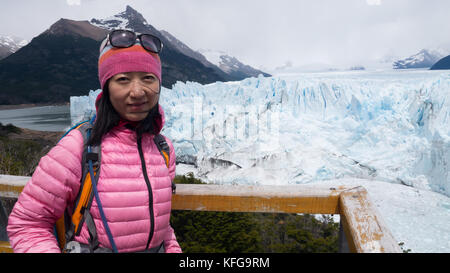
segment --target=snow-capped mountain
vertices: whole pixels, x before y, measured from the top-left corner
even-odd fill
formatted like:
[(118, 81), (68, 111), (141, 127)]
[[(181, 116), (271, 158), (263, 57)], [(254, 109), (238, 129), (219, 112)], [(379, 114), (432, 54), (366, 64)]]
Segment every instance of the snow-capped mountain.
[(0, 59), (2, 59), (14, 53), (19, 49), (29, 43), (28, 42), (27, 40), (12, 36), (0, 36)]
[(127, 5), (125, 11), (119, 13), (115, 15), (108, 17), (104, 19), (91, 19), (90, 22), (93, 25), (101, 28), (110, 30), (115, 29), (126, 29), (133, 30), (139, 32), (148, 32), (156, 34), (159, 34), (159, 31), (150, 24), (147, 21), (140, 13), (131, 7), (132, 6)]
[(197, 51), (195, 51), (188, 46), (184, 43), (168, 32), (164, 30), (161, 30), (160, 33), (165, 39), (171, 43), (175, 50), (198, 61), (204, 65), (205, 66), (213, 70), (216, 74), (220, 75), (226, 79), (233, 80), (238, 80), (220, 69), (219, 67), (212, 63), (203, 55)]
[(110, 30), (113, 29), (128, 29), (140, 32), (152, 33), (160, 37), (164, 45), (162, 56), (168, 52), (166, 51), (175, 51), (200, 63), (206, 68), (210, 69), (210, 72), (201, 72), (205, 75), (212, 74), (216, 75), (216, 80), (228, 81), (229, 80), (240, 80), (249, 77), (256, 76), (260, 73), (266, 76), (269, 75), (245, 65), (234, 59), (227, 57), (227, 67), (217, 65), (199, 52), (192, 49), (167, 31), (157, 29), (147, 22), (147, 20), (138, 12), (128, 5), (125, 11), (110, 17), (103, 19), (93, 19), (89, 22), (98, 27)]
[(208, 50), (204, 49), (197, 50), (205, 56), (208, 61), (214, 64), (227, 74), (234, 75), (239, 78), (244, 79), (248, 77), (256, 77), (260, 74), (267, 77), (271, 75), (266, 73), (252, 67), (248, 65), (246, 65), (241, 62), (235, 57), (231, 56), (225, 52), (221, 51)]
[(393, 63), (393, 68), (396, 69), (422, 68), (428, 68), (432, 66), (443, 57), (446, 56), (444, 52), (436, 50), (431, 50), (423, 49), (423, 50), (416, 54), (401, 60), (399, 60)]
[(173, 44), (178, 51), (199, 61), (206, 66), (214, 69), (218, 69), (227, 75), (231, 75), (234, 80), (239, 80), (244, 79), (250, 77), (256, 77), (260, 74), (266, 76), (270, 76), (269, 74), (253, 68), (249, 66), (244, 64), (234, 57), (230, 56), (224, 52), (219, 51), (205, 50), (201, 50), (195, 51), (165, 30), (161, 30), (160, 33), (168, 40)]
[(206, 66), (211, 67), (215, 67), (215, 64), (214, 64), (207, 60), (207, 58), (203, 55), (198, 52), (191, 49), (191, 48), (171, 34), (168, 31), (162, 30), (160, 32), (162, 36), (168, 40), (179, 52), (184, 54), (199, 61)]
[(225, 72), (230, 72), (238, 68), (238, 65), (232, 62), (233, 57), (228, 56), (226, 52), (220, 51), (209, 50), (203, 49), (199, 49), (198, 52), (199, 52), (204, 56), (212, 63), (219, 67), (220, 68)]
[(90, 23), (100, 28), (109, 30), (116, 29), (127, 29), (143, 33), (151, 33), (159, 37), (163, 43), (164, 47), (161, 53), (163, 75), (163, 85), (171, 85), (178, 81), (194, 81), (206, 83), (210, 82), (231, 80), (230, 76), (224, 73), (219, 68), (211, 69), (214, 65), (210, 64), (207, 60), (195, 55), (195, 51), (191, 50), (188, 46), (183, 43), (166, 31), (160, 31), (150, 24), (147, 21), (138, 11), (127, 5), (125, 11), (103, 19), (91, 19)]

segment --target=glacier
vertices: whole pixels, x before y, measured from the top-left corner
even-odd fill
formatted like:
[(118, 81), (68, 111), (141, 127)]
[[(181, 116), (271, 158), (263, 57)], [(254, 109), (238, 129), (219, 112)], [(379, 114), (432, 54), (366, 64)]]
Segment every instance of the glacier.
[[(261, 76), (236, 82), (220, 82), (204, 85), (193, 82), (178, 82), (170, 88), (162, 88), (160, 103), (166, 113), (166, 123), (162, 133), (172, 139), (177, 157), (177, 174), (192, 173), (206, 182), (219, 184), (251, 184), (277, 185), (358, 181), (370, 188), (377, 186), (387, 189), (395, 186), (400, 197), (413, 190), (416, 198), (428, 196), (440, 213), (444, 225), (434, 225), (432, 216), (417, 218), (427, 222), (426, 232), (435, 231), (435, 238), (424, 240), (417, 231), (409, 231), (409, 221), (413, 218), (412, 204), (427, 204), (423, 199), (407, 199), (412, 205), (394, 215), (387, 199), (388, 193), (374, 189), (370, 191), (383, 215), (389, 215), (387, 222), (395, 237), (404, 242), (406, 247), (418, 252), (450, 252), (450, 240), (440, 241), (450, 236), (450, 100), (450, 72), (422, 70), (410, 70), (344, 71), (338, 72), (285, 74), (267, 78)], [(89, 118), (95, 112), (94, 101), (100, 90), (91, 90), (88, 96), (71, 97), (71, 118), (73, 124)]]

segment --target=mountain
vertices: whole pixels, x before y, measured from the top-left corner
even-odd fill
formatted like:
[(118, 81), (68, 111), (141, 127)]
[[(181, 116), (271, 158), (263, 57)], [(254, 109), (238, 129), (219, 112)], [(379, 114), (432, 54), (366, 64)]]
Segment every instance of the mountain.
[(207, 60), (212, 63), (218, 67), (224, 72), (230, 75), (238, 80), (242, 80), (246, 78), (253, 77), (258, 77), (259, 73), (266, 77), (270, 77), (271, 75), (244, 64), (234, 57), (230, 56), (226, 53), (221, 51), (205, 50), (200, 49), (199, 52), (206, 57)]
[(93, 26), (87, 21), (76, 21), (65, 19), (60, 19), (49, 28), (15, 53), (0, 61), (0, 80), (2, 84), (0, 88), (0, 104), (43, 103), (68, 102), (70, 96), (85, 94), (87, 90), (99, 87), (97, 72), (98, 48), (102, 38), (106, 36), (107, 31)]
[(97, 66), (99, 46), (101, 41), (112, 28), (132, 29), (137, 32), (143, 32), (152, 33), (160, 37), (165, 46), (161, 53), (162, 67), (162, 86), (169, 88), (178, 81), (184, 82), (189, 81), (205, 84), (220, 81), (232, 81), (240, 78), (233, 74), (227, 74), (218, 67), (203, 58), (167, 32), (162, 33), (147, 22), (143, 16), (128, 5), (125, 11), (105, 19), (93, 19), (89, 21), (78, 21), (66, 19), (60, 19), (44, 32), (35, 38), (28, 44), (0, 61), (0, 104), (45, 103), (68, 102), (70, 97), (82, 95), (90, 90), (99, 88)]
[(160, 30), (160, 34), (174, 46), (174, 48), (178, 50), (179, 52), (184, 54), (199, 61), (204, 65), (210, 67), (214, 67), (215, 65), (208, 61), (203, 55), (198, 52), (193, 50), (168, 32), (164, 30)]
[(43, 33), (50, 36), (52, 35), (59, 36), (66, 36), (64, 35), (73, 36), (79, 36), (89, 38), (97, 41), (101, 41), (107, 35), (107, 31), (96, 27), (92, 25), (87, 21), (77, 21), (65, 19), (60, 19), (47, 30)]
[(109, 17), (104, 19), (96, 19), (94, 18), (90, 20), (91, 24), (98, 27), (109, 30), (116, 29), (127, 29), (136, 31), (141, 32), (145, 32), (147, 31), (158, 35), (159, 31), (147, 22), (145, 18), (138, 12), (131, 7), (132, 6), (127, 5), (125, 11)]
[(19, 49), (24, 46), (29, 42), (25, 40), (17, 37), (9, 36), (0, 36), (0, 60), (14, 53)]
[(430, 69), (431, 70), (437, 70), (446, 69), (450, 69), (450, 55), (441, 59), (433, 65)]
[(443, 57), (442, 53), (434, 50), (429, 50), (423, 49), (418, 53), (402, 60), (399, 60), (393, 63), (393, 68), (396, 69), (422, 68), (428, 68), (432, 66), (440, 59)]
[(211, 68), (215, 71), (215, 73), (219, 75), (225, 79), (232, 80), (234, 80), (234, 78), (224, 72), (217, 66), (207, 60), (207, 58), (198, 52), (193, 50), (168, 32), (164, 30), (161, 30), (160, 33), (174, 48), (176, 50), (185, 55), (197, 60), (205, 66)]
[[(98, 27), (110, 30), (119, 28), (124, 29), (128, 29), (143, 33), (143, 32), (152, 33), (161, 38), (164, 46), (161, 56), (163, 63), (163, 82), (166, 74), (165, 67), (167, 72), (174, 68), (173, 65), (164, 66), (164, 61), (173, 59), (172, 53), (181, 54), (194, 60), (190, 60), (178, 60), (181, 62), (186, 61), (194, 65), (194, 73), (190, 73), (189, 78), (190, 81), (196, 81), (202, 83), (206, 83), (218, 81), (240, 80), (249, 77), (255, 77), (261, 74), (271, 76), (263, 72), (255, 69), (243, 64), (234, 58), (228, 57), (228, 63), (222, 66), (213, 62), (199, 52), (192, 49), (167, 31), (163, 30), (158, 30), (147, 22), (145, 18), (138, 12), (128, 5), (125, 11), (113, 16), (103, 19), (93, 19), (89, 22)], [(200, 69), (195, 70), (195, 66), (199, 65), (193, 61), (198, 62), (208, 70), (210, 80), (205, 79), (205, 73)], [(177, 81), (172, 81), (169, 73), (169, 86)], [(203, 73), (203, 76), (195, 75), (196, 72)], [(186, 77), (177, 80), (186, 81)], [(189, 71), (185, 71), (187, 74)]]
[(162, 67), (162, 86), (169, 87), (178, 81), (193, 81), (206, 84), (218, 81), (225, 81), (234, 80), (234, 78), (211, 65), (206, 63), (197, 56), (193, 55), (191, 50), (167, 32), (161, 32), (147, 22), (145, 18), (138, 12), (128, 5), (125, 11), (110, 17), (103, 19), (93, 19), (89, 22), (95, 26), (106, 30), (119, 29), (128, 29), (142, 33), (151, 33), (159, 37), (163, 43), (164, 47), (161, 53)]

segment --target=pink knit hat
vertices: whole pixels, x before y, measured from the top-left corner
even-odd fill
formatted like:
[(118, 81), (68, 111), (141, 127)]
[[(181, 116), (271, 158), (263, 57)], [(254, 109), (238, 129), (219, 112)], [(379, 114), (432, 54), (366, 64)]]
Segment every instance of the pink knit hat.
[[(108, 79), (119, 73), (132, 72), (142, 72), (153, 73), (158, 79), (161, 84), (161, 62), (158, 54), (147, 51), (138, 43), (133, 46), (128, 48), (116, 48), (109, 45), (100, 53), (98, 64), (98, 72), (101, 88), (103, 90)], [(102, 95), (102, 91), (96, 99), (96, 104)]]

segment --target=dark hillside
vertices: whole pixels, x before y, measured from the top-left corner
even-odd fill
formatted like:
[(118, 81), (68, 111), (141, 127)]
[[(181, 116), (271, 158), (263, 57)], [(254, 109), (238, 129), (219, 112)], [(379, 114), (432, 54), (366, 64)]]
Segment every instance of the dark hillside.
[(97, 71), (98, 46), (99, 42), (90, 38), (65, 34), (61, 35), (52, 35), (44, 33), (32, 40), (29, 44), (0, 62), (0, 80), (2, 84), (0, 88), (0, 104), (47, 103), (67, 102), (71, 96), (86, 94), (89, 90), (99, 87)]
[(450, 69), (450, 55), (441, 59), (433, 65), (430, 69), (431, 70), (441, 70)]

